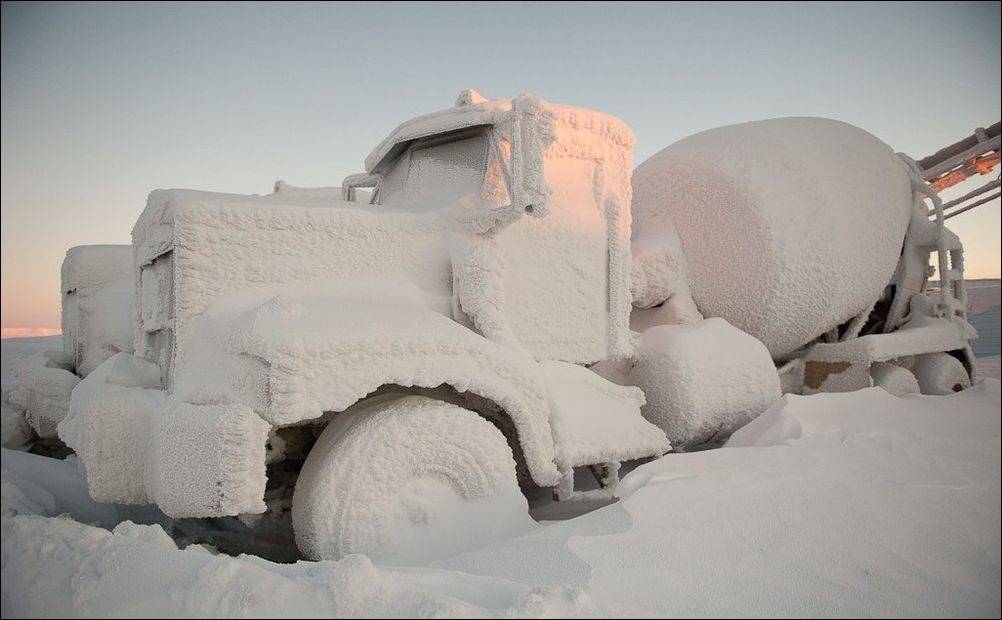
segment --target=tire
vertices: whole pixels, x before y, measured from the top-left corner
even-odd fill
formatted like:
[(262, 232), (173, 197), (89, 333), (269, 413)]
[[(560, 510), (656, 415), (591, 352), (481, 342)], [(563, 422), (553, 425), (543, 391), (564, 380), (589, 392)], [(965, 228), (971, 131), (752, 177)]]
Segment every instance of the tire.
[(338, 559), (353, 553), (367, 554), (374, 562), (401, 565), (420, 565), (526, 532), (535, 525), (528, 515), (528, 505), (517, 484), (514, 458), (502, 432), (481, 417), (461, 407), (422, 396), (383, 395), (375, 397), (334, 416), (307, 457), (294, 492), (292, 518), (297, 544), (304, 557), (317, 560)]
[(971, 386), (970, 377), (966, 369), (960, 360), (946, 353), (932, 353), (916, 356), (912, 369), (922, 393), (928, 395), (946, 395), (961, 391)]
[(897, 396), (904, 396), (910, 394), (918, 394), (921, 390), (915, 375), (907, 369), (897, 365), (886, 362), (876, 362), (870, 366), (870, 373), (874, 386), (883, 388), (890, 393)]

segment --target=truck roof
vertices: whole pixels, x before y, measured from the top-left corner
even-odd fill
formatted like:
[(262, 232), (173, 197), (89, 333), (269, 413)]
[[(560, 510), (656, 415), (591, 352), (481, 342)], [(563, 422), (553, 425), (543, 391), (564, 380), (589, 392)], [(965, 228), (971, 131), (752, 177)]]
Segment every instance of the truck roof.
[[(365, 171), (369, 173), (380, 172), (381, 167), (395, 158), (412, 142), (420, 138), (447, 133), (473, 127), (492, 125), (504, 119), (512, 108), (512, 99), (496, 99), (485, 101), (459, 104), (453, 107), (413, 118), (397, 126), (365, 159)], [(597, 111), (545, 102), (546, 109), (550, 112), (557, 123), (565, 121), (579, 128), (588, 128), (607, 139), (630, 148), (635, 144), (635, 137), (627, 125), (616, 117)]]
[(421, 138), (450, 132), (477, 126), (491, 125), (500, 120), (511, 108), (511, 100), (499, 99), (449, 108), (413, 118), (397, 126), (365, 159), (365, 170), (370, 173), (378, 170), (384, 161), (391, 160), (411, 142)]

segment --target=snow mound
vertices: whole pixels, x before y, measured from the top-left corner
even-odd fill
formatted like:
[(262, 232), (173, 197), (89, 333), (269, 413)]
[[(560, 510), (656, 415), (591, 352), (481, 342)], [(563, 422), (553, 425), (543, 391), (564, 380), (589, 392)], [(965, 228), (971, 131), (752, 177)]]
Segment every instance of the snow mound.
[(2, 404), (2, 426), (0, 426), (0, 440), (3, 448), (22, 449), (33, 439), (33, 431), (24, 415), (24, 410), (3, 400)]
[(249, 556), (234, 558), (214, 554), (197, 545), (180, 550), (159, 527), (123, 523), (111, 532), (65, 519), (19, 515), (4, 528), (4, 614), (13, 617), (175, 617), (503, 617), (527, 617), (543, 613), (556, 617), (592, 615), (590, 599), (578, 590), (524, 586), (501, 579), (429, 569), (376, 568), (366, 556), (353, 555), (337, 562), (275, 564)]
[(593, 601), (579, 587), (526, 585), (505, 579), (440, 569), (379, 567), (362, 555), (350, 555), (339, 561), (276, 564), (253, 556), (229, 557), (197, 544), (180, 549), (159, 525), (142, 525), (125, 520), (115, 506), (93, 503), (72, 457), (63, 461), (3, 449), (2, 496), (2, 611), (4, 617), (346, 617), (533, 617), (541, 615), (557, 617), (593, 616), (599, 613)]
[(28, 358), (41, 351), (57, 351), (61, 349), (61, 335), (53, 336), (2, 339), (2, 355), (0, 355), (0, 383), (2, 383), (2, 390), (3, 400), (7, 400), (9, 394), (18, 384), (18, 373), (23, 362)]
[(56, 428), (66, 415), (69, 409), (71, 393), (80, 380), (71, 370), (71, 363), (62, 352), (49, 350), (36, 353), (23, 362), (18, 372), (19, 382), (9, 395), (10, 402), (22, 408), (27, 421), (41, 438), (56, 438)]
[(817, 118), (780, 118), (712, 129), (681, 140), (641, 163), (633, 174), (633, 238), (665, 236), (663, 231), (675, 227), (684, 249), (693, 297), (703, 315), (723, 318), (765, 343), (773, 357), (780, 357), (867, 309), (880, 296), (896, 267), (913, 202), (907, 168), (890, 147), (863, 130), (841, 122)]
[(647, 403), (642, 410), (646, 418), (664, 430), (675, 448), (699, 445), (724, 437), (754, 418), (780, 397), (780, 382), (774, 364), (761, 342), (716, 317), (688, 325), (665, 325), (653, 327), (644, 332), (636, 362), (630, 376), (631, 383), (641, 388), (646, 396)]

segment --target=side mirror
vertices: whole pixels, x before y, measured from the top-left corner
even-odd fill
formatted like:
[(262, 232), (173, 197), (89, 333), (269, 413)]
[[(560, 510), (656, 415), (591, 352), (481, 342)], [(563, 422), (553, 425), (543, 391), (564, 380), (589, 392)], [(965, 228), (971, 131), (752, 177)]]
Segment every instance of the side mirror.
[(345, 177), (341, 186), (343, 200), (354, 202), (356, 201), (356, 188), (375, 188), (382, 176), (376, 173), (359, 173)]

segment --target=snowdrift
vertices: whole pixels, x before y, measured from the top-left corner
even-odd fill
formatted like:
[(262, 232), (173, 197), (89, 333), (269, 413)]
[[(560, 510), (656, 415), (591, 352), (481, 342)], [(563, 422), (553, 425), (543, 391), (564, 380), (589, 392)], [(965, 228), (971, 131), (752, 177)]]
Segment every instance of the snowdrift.
[(787, 397), (739, 432), (721, 449), (673, 455), (635, 470), (622, 482), (620, 503), (476, 551), (418, 568), (376, 567), (362, 555), (318, 563), (276, 564), (251, 556), (227, 557), (195, 544), (181, 550), (159, 527), (122, 522), (114, 507), (90, 503), (74, 464), (3, 450), (3, 526), (2, 610), (4, 616), (375, 616), (506, 617), (545, 616), (998, 616), (1000, 609), (1000, 383), (987, 381), (959, 394), (946, 397), (895, 397), (878, 388), (853, 393)]

